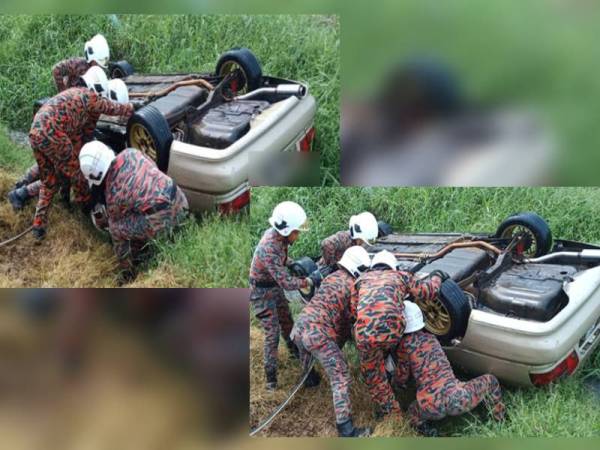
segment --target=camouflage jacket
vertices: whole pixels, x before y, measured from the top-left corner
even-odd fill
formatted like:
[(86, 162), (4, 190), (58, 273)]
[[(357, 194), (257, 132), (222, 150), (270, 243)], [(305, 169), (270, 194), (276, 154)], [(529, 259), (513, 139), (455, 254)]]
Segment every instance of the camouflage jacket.
[(406, 334), (402, 337), (397, 352), (398, 358), (396, 372), (397, 382), (403, 385), (409, 380), (411, 373), (414, 378), (418, 390), (426, 389), (430, 387), (448, 384), (455, 378), (452, 368), (440, 344), (434, 335), (424, 330)]
[(304, 308), (296, 320), (296, 323), (307, 331), (315, 330), (325, 334), (334, 339), (348, 339), (351, 323), (350, 308), (351, 298), (356, 296), (355, 279), (344, 269), (339, 269), (328, 276), (323, 280), (318, 290), (311, 300)]
[(254, 252), (250, 270), (250, 282), (269, 283), (273, 283), (285, 290), (294, 290), (307, 288), (309, 283), (306, 278), (293, 277), (289, 272), (286, 266), (288, 258), (288, 244), (286, 238), (282, 236), (273, 228), (269, 228), (263, 235)]
[(356, 315), (355, 332), (357, 343), (361, 342), (365, 345), (389, 343), (399, 339), (403, 333), (405, 328), (404, 307), (403, 300), (408, 295), (426, 301), (430, 301), (435, 298), (441, 285), (440, 277), (435, 277), (421, 281), (408, 272), (389, 270), (373, 270), (362, 275), (358, 282), (358, 302), (355, 307), (351, 305), (351, 312)]
[(340, 231), (324, 239), (321, 243), (321, 253), (322, 257), (320, 262), (324, 265), (331, 266), (336, 264), (341, 258), (346, 250), (352, 246), (353, 244), (349, 231)]
[(59, 62), (53, 67), (52, 74), (57, 90), (59, 93), (69, 88), (77, 86), (80, 77), (85, 74), (92, 65), (84, 58), (69, 58), (71, 59), (66, 59)]
[[(173, 180), (167, 175), (160, 171), (155, 164), (138, 150), (130, 148), (123, 151), (117, 155), (106, 174), (104, 191), (106, 204), (106, 213), (112, 238), (128, 240), (132, 230), (127, 229), (128, 220), (122, 220), (131, 216), (150, 215), (180, 206), (184, 209), (188, 209), (185, 197)], [(182, 205), (174, 204), (179, 201), (186, 203)]]
[(78, 141), (92, 138), (99, 117), (103, 114), (114, 116), (122, 116), (129, 118), (133, 113), (133, 104), (120, 104), (106, 99), (87, 88), (76, 87), (65, 90), (52, 98), (39, 109), (34, 118), (30, 133), (51, 136), (55, 131), (63, 132), (73, 140)]

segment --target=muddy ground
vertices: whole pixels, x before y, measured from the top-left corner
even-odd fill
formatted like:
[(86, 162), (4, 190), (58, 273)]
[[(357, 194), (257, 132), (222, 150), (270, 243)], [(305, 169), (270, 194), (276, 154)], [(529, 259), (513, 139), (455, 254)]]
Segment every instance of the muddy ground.
[[(333, 411), (331, 391), (326, 377), (321, 368), (317, 368), (323, 377), (321, 383), (317, 388), (301, 389), (291, 402), (259, 436), (285, 437), (333, 437), (337, 436)], [(258, 328), (252, 325), (250, 335), (250, 427), (254, 428), (276, 408), (285, 399), (296, 384), (300, 376), (300, 368), (296, 360), (290, 358), (285, 345), (280, 345), (280, 365), (278, 379), (279, 388), (274, 392), (270, 392), (265, 389), (265, 381), (262, 361), (263, 355), (263, 332)], [(375, 422), (370, 401), (365, 385), (361, 381), (356, 367), (353, 367), (353, 383), (351, 387), (351, 398), (355, 425), (362, 426), (368, 425), (375, 427), (374, 435), (382, 437), (391, 436), (401, 436), (405, 437), (416, 436), (401, 418), (392, 418), (379, 422)], [(409, 398), (401, 398), (403, 405), (407, 405)]]

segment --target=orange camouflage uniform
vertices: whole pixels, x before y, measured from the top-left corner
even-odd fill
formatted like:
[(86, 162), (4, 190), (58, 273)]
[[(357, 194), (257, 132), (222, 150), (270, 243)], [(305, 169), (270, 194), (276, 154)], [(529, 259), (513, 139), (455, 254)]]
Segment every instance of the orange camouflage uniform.
[(438, 295), (442, 280), (437, 276), (422, 281), (407, 272), (387, 270), (372, 270), (362, 275), (358, 282), (358, 302), (355, 309), (356, 321), (354, 328), (356, 344), (359, 356), (362, 375), (379, 414), (401, 413), (399, 404), (394, 396), (392, 388), (387, 379), (384, 363), (386, 355), (397, 347), (404, 332), (406, 323), (404, 315), (404, 299), (409, 295), (416, 299), (431, 301)]
[(40, 170), (41, 185), (37, 207), (33, 223), (34, 228), (43, 229), (47, 226), (47, 214), (51, 201), (57, 190), (57, 178), (61, 175), (74, 182), (75, 200), (79, 202), (87, 202), (90, 198), (87, 182), (80, 171), (78, 157), (83, 142), (92, 136), (98, 120), (101, 114), (129, 117), (133, 114), (133, 106), (129, 104), (121, 104), (105, 99), (88, 88), (70, 88), (55, 96), (42, 106), (35, 116), (29, 135), (30, 143)]
[(484, 400), (491, 408), (493, 416), (496, 420), (502, 420), (505, 413), (505, 407), (502, 401), (501, 389), (497, 378), (490, 374), (483, 375), (467, 382), (461, 382), (455, 376), (451, 366), (440, 344), (434, 335), (424, 330), (420, 330), (416, 332), (405, 334), (402, 338), (396, 352), (397, 359), (396, 380), (400, 385), (405, 385), (411, 375), (415, 378), (417, 388), (416, 399), (409, 407), (410, 424), (417, 427), (428, 420), (439, 420), (447, 416), (456, 416), (472, 410)]

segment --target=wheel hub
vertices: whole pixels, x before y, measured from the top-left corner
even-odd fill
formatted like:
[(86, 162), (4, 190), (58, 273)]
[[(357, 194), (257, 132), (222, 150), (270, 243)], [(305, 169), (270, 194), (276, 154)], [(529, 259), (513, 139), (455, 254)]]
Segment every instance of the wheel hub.
[(158, 158), (157, 150), (154, 144), (154, 141), (147, 129), (142, 125), (137, 123), (132, 125), (130, 132), (130, 137), (131, 145), (141, 151), (149, 157), (156, 162)]
[(425, 326), (427, 330), (436, 335), (445, 335), (450, 331), (451, 321), (449, 314), (439, 298), (429, 302), (417, 301), (418, 306), (420, 307), (423, 313), (425, 322)]

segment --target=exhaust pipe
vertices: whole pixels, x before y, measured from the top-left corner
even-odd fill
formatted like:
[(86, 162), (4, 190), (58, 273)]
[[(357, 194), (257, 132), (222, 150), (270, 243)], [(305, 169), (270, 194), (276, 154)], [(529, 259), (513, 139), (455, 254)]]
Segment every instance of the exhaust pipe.
[(307, 93), (307, 89), (304, 85), (298, 84), (283, 84), (277, 86), (273, 88), (260, 88), (246, 94), (235, 97), (236, 100), (245, 100), (257, 97), (258, 96), (268, 94), (280, 96), (284, 97), (295, 96), (300, 98), (304, 97)]
[(558, 259), (563, 259), (570, 263), (600, 262), (600, 249), (585, 249), (580, 252), (558, 252), (545, 255), (535, 258), (530, 258), (522, 260), (525, 263), (539, 263), (546, 262)]

